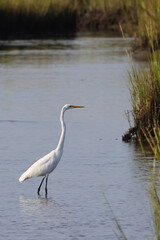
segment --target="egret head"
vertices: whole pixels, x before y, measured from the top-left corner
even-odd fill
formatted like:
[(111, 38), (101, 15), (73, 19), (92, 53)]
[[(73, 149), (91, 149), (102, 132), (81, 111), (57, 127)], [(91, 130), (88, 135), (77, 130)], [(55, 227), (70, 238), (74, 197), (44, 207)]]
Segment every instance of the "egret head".
[(84, 106), (75, 105), (67, 104), (63, 106), (63, 110), (65, 111), (69, 109), (78, 108), (84, 108)]

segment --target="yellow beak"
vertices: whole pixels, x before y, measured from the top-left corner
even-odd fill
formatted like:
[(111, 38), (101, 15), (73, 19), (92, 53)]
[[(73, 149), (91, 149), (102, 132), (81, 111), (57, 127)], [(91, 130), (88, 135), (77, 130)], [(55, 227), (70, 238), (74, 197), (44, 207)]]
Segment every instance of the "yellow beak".
[(72, 105), (71, 106), (71, 107), (76, 108), (84, 108), (84, 106)]

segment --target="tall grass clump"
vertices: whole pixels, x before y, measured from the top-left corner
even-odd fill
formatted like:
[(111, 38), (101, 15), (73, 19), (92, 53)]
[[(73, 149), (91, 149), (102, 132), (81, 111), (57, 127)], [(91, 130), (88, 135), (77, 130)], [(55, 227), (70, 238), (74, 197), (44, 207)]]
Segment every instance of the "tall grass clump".
[(158, 162), (160, 159), (160, 125), (155, 122), (153, 127), (154, 135), (150, 133), (149, 129), (146, 128), (146, 130), (144, 133), (145, 136), (153, 152), (154, 156), (153, 167), (150, 173), (150, 175), (151, 184), (150, 191), (151, 207), (152, 213), (154, 226), (155, 232), (155, 239), (160, 240), (160, 199), (159, 184), (157, 184), (159, 181), (159, 175), (157, 170), (156, 169), (157, 160)]
[[(133, 33), (133, 26), (137, 24), (137, 17), (135, 4), (134, 0), (84, 0), (30, 0), (26, 1), (22, 0), (0, 0), (0, 38), (8, 38), (9, 36), (14, 37), (14, 35), (19, 38), (21, 36), (33, 35), (33, 36), (37, 34), (41, 35), (50, 34), (61, 33), (86, 30), (103, 31), (108, 31), (112, 30), (120, 33), (119, 24), (123, 25), (125, 29)], [(132, 24), (132, 30), (130, 30)]]
[(160, 58), (157, 52), (154, 51), (150, 56), (148, 64), (148, 68), (143, 70), (137, 70), (134, 66), (130, 74), (130, 91), (132, 107), (133, 124), (134, 126), (128, 133), (131, 138), (133, 134), (137, 139), (146, 140), (151, 137), (157, 138), (157, 143), (160, 143), (158, 139), (159, 133), (157, 133), (157, 130), (160, 125)]
[(160, 38), (160, 0), (44, 0), (0, 0), (0, 38), (6, 37), (14, 35), (18, 37), (22, 35), (50, 34), (59, 33), (88, 30), (101, 31), (113, 31), (120, 34), (119, 25), (121, 25), (125, 34), (137, 36), (136, 47), (139, 45), (141, 47), (150, 48), (150, 38), (154, 43), (159, 42)]
[(133, 30), (137, 24), (137, 17), (135, 5), (135, 1), (133, 0), (127, 0), (129, 1), (123, 0), (74, 0), (76, 8), (76, 10), (78, 14), (78, 23), (77, 25), (78, 29), (88, 29), (96, 31), (113, 31), (119, 34), (120, 30), (119, 25), (122, 25), (124, 30), (125, 30), (125, 33), (133, 34), (135, 31)]
[[(150, 129), (146, 127), (141, 129), (145, 138), (151, 149), (154, 155), (154, 161), (156, 160), (160, 160), (160, 128), (159, 123), (155, 122), (154, 123), (151, 131)], [(141, 141), (142, 145), (143, 147), (143, 144)], [(140, 139), (139, 139), (140, 141), (142, 140)]]
[(0, 0), (0, 38), (25, 38), (42, 37), (46, 37), (51, 36), (54, 34), (65, 34), (74, 32), (76, 27), (75, 25), (76, 21), (76, 16), (75, 11), (73, 7), (68, 0), (44, 0), (46, 1), (40, 0), (30, 0), (26, 1), (22, 0)]
[(146, 48), (144, 49), (152, 50), (152, 47), (156, 48), (159, 47), (160, 41), (160, 1), (158, 0), (136, 0), (137, 16), (137, 34), (136, 32), (137, 37), (136, 46), (134, 47)]

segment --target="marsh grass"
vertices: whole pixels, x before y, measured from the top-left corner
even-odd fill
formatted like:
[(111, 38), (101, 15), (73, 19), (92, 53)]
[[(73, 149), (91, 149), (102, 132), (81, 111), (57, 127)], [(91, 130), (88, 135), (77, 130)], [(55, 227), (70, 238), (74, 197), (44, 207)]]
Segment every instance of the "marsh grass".
[[(149, 193), (150, 193), (151, 206), (153, 219), (150, 221), (153, 221), (154, 225), (154, 230), (155, 228), (154, 235), (154, 239), (160, 240), (160, 200), (158, 192), (158, 187), (156, 186), (156, 182), (155, 177), (151, 172), (151, 185)], [(103, 194), (107, 208), (110, 211), (112, 220), (114, 225), (114, 228), (112, 228), (115, 235), (116, 239), (121, 240), (126, 240), (128, 239), (119, 221), (115, 215), (113, 210), (109, 203), (107, 198), (103, 191)]]
[[(154, 124), (152, 128), (152, 133), (151, 130), (147, 128), (143, 128), (141, 129), (147, 142), (149, 145), (154, 155), (154, 159), (156, 160), (160, 160), (160, 128), (159, 123), (155, 122), (154, 123)], [(141, 145), (143, 146), (143, 143), (141, 142), (142, 144)]]
[(151, 47), (150, 40), (156, 45), (160, 37), (160, 0), (44, 0), (0, 0), (0, 38), (16, 35), (18, 38), (20, 35), (32, 35), (49, 33), (49, 34), (70, 32), (83, 30), (106, 31), (115, 31), (120, 34), (119, 25), (123, 27), (125, 34), (137, 36), (139, 40), (136, 42), (136, 46), (144, 47), (150, 49)]
[(115, 215), (113, 210), (109, 203), (107, 198), (105, 194), (104, 193), (104, 192), (101, 193), (103, 194), (105, 201), (105, 203), (107, 207), (110, 211), (111, 215), (115, 228), (115, 231), (113, 228), (113, 231), (117, 239), (122, 240), (127, 240), (127, 238), (120, 223)]
[(159, 47), (160, 39), (160, 1), (158, 0), (138, 0), (136, 1), (137, 5), (137, 16), (138, 22), (137, 35), (140, 41), (140, 47), (149, 48), (147, 49), (152, 50), (153, 46), (156, 48)]
[(73, 7), (68, 4), (67, 1), (57, 0), (44, 0), (46, 1), (38, 0), (39, 1), (34, 0), (30, 0), (26, 1), (22, 0), (0, 0), (0, 38), (27, 38), (46, 37), (51, 36), (54, 34), (61, 34), (65, 35), (69, 33), (69, 34), (75, 32), (76, 15)]
[(29, 35), (35, 36), (37, 34), (45, 36), (47, 33), (51, 35), (57, 33), (73, 32), (84, 29), (89, 30), (101, 31), (106, 31), (111, 29), (110, 25), (115, 27), (111, 30), (119, 30), (119, 23), (127, 25), (131, 22), (133, 23), (135, 20), (135, 9), (133, 4), (134, 0), (127, 0), (129, 1), (121, 0), (52, 0), (27, 0), (29, 1), (21, 0), (0, 0), (0, 38), (12, 36), (16, 35), (18, 39), (20, 36)]
[(148, 141), (150, 138), (150, 144), (153, 150), (153, 141), (151, 138), (152, 136), (155, 140), (154, 141), (157, 145), (157, 152), (159, 148), (158, 144), (160, 144), (158, 129), (160, 125), (160, 60), (159, 53), (153, 50), (149, 57), (148, 64), (148, 68), (139, 70), (134, 66), (129, 74), (130, 80), (130, 91), (132, 108), (133, 126), (134, 124), (133, 130), (130, 134), (134, 135), (137, 139), (144, 139)]
[(154, 221), (155, 235), (157, 240), (160, 240), (160, 200), (158, 192), (158, 189), (156, 185), (154, 177), (152, 175), (151, 179), (152, 185), (150, 190), (150, 194), (152, 206), (153, 216)]
[(144, 69), (138, 69), (134, 67), (130, 73), (130, 91), (132, 107), (132, 113), (134, 125), (134, 131), (136, 138), (139, 142), (142, 147), (142, 150), (145, 152), (144, 144), (148, 143), (153, 153), (154, 158), (153, 163), (153, 172), (150, 173), (151, 177), (151, 185), (150, 190), (151, 206), (153, 214), (153, 218), (155, 231), (155, 239), (160, 240), (160, 205), (159, 188), (156, 179), (160, 177), (157, 174), (156, 168), (156, 164), (160, 159), (160, 58), (159, 51), (156, 50), (159, 48), (159, 43), (157, 37), (148, 32), (147, 35), (150, 47), (150, 54), (148, 54), (148, 66)]
[(148, 143), (153, 153), (154, 158), (153, 163), (153, 174), (151, 171), (151, 183), (150, 192), (151, 204), (153, 213), (153, 217), (155, 230), (155, 239), (160, 240), (160, 200), (158, 186), (156, 183), (157, 175), (154, 171), (156, 167), (156, 162), (160, 160), (160, 55), (158, 50), (156, 50), (160, 48), (160, 1), (156, 0), (152, 1), (145, 0), (137, 1), (138, 7), (138, 34), (140, 42), (140, 46), (149, 49), (148, 58), (148, 66), (144, 69), (137, 69), (136, 67), (132, 67), (132, 69), (129, 75), (130, 77), (130, 91), (132, 107), (132, 112), (134, 128), (133, 126), (131, 130), (132, 137), (134, 135), (135, 139), (139, 141), (139, 142), (142, 147), (143, 151), (145, 151), (144, 144)]
[[(154, 156), (153, 165), (153, 170), (150, 174), (151, 183), (150, 192), (151, 206), (153, 218), (154, 225), (155, 231), (155, 236), (157, 240), (160, 240), (160, 205), (159, 188), (159, 184), (157, 184), (159, 181), (159, 173), (158, 175), (156, 170), (155, 172), (156, 166), (156, 162), (160, 160), (160, 128), (159, 123), (155, 122), (154, 121), (153, 130), (152, 128), (153, 133), (151, 133), (150, 129), (146, 128), (147, 129), (142, 128), (145, 138), (150, 146)], [(143, 147), (143, 143), (142, 141), (142, 145)]]

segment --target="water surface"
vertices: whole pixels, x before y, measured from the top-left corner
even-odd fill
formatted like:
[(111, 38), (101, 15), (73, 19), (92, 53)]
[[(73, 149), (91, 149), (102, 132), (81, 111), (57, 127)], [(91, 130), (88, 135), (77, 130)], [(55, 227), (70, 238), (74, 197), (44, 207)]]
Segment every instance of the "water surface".
[[(104, 194), (121, 225), (128, 239), (150, 239), (154, 236), (149, 198), (148, 183), (149, 176), (148, 167), (151, 158), (146, 159), (139, 148), (134, 144), (127, 144), (121, 141), (121, 136), (129, 127), (125, 112), (125, 110), (131, 109), (129, 100), (128, 81), (128, 71), (130, 67), (130, 61), (125, 51), (131, 48), (132, 39), (97, 37), (80, 35), (74, 39), (40, 40), (1, 42), (0, 61), (0, 100), (1, 104), (0, 113), (0, 137), (1, 141), (0, 152), (0, 187), (1, 191), (0, 206), (0, 230), (2, 239), (38, 239), (79, 240), (83, 239), (90, 240), (116, 239), (112, 229), (115, 229), (111, 213), (105, 199)], [(41, 178), (32, 179), (20, 184), (18, 179), (22, 172), (36, 160), (55, 148), (59, 138), (60, 130), (59, 116), (61, 107), (67, 103), (85, 105), (85, 109), (69, 110), (65, 115), (67, 126), (67, 133), (63, 157), (56, 170), (49, 176), (49, 199), (44, 199), (44, 190), (42, 186), (42, 196), (38, 198), (36, 192)]]

